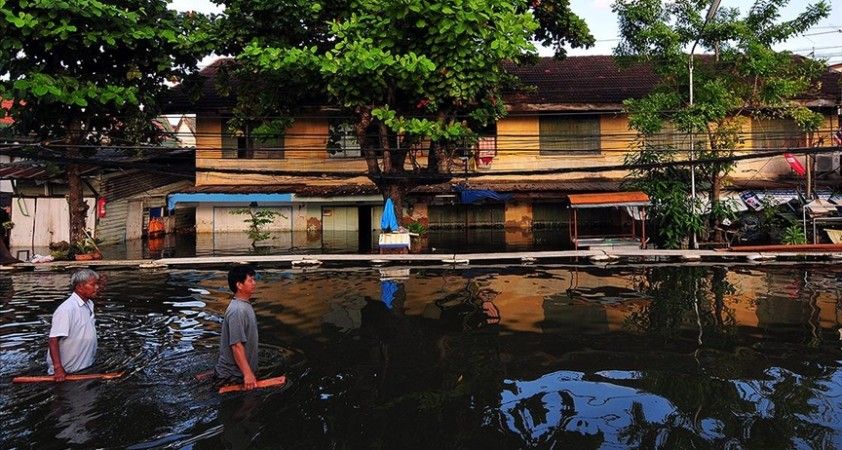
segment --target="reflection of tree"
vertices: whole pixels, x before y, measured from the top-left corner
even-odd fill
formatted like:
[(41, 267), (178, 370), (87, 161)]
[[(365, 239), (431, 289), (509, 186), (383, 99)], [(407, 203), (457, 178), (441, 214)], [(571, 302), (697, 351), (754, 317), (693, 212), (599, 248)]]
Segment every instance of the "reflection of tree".
[[(826, 399), (827, 391), (816, 379), (803, 377), (781, 369), (773, 368), (766, 373), (774, 378), (769, 381), (725, 381), (706, 376), (678, 376), (673, 372), (646, 371), (641, 381), (644, 389), (668, 399), (675, 404), (679, 413), (670, 415), (666, 423), (651, 422), (646, 419), (641, 404), (636, 402), (629, 412), (630, 425), (619, 432), (626, 446), (642, 448), (700, 448), (738, 443), (738, 448), (791, 448), (801, 441), (808, 448), (825, 448), (834, 436), (834, 430), (816, 423), (821, 408), (816, 405), (817, 400)], [(715, 422), (716, 431), (704, 441), (702, 421), (708, 421), (708, 432)]]
[(626, 326), (636, 331), (645, 333), (664, 338), (676, 338), (682, 326), (691, 323), (690, 314), (693, 310), (696, 301), (700, 300), (703, 290), (698, 288), (698, 282), (703, 277), (704, 269), (697, 267), (655, 267), (648, 272), (644, 292), (651, 300), (649, 304), (642, 309), (631, 314), (626, 321)]
[[(365, 405), (366, 415), (349, 421), (365, 429), (366, 442), (385, 448), (398, 448), (410, 442), (427, 447), (483, 447), (499, 445), (499, 435), (487, 431), (493, 420), (493, 413), (498, 407), (504, 371), (500, 356), (497, 327), (489, 324), (486, 318), (488, 308), (483, 308), (488, 292), (469, 282), (463, 292), (433, 302), (440, 311), (435, 322), (417, 317), (405, 316), (399, 311), (389, 309), (384, 302), (368, 299), (362, 311), (362, 322), (357, 340), (353, 341), (352, 348), (343, 359), (356, 382), (343, 392), (342, 405), (336, 412), (347, 409), (350, 418), (359, 416), (350, 405)], [(360, 433), (352, 424), (350, 432)]]
[(644, 413), (643, 404), (634, 401), (629, 412), (630, 425), (619, 431), (619, 438), (624, 444), (634, 448), (702, 448), (706, 447), (704, 440), (682, 426), (683, 419), (676, 415), (669, 416), (666, 423), (655, 423), (648, 421)]
[(642, 290), (651, 299), (647, 306), (631, 314), (626, 321), (626, 326), (635, 331), (670, 340), (680, 338), (682, 330), (693, 328), (698, 330), (698, 343), (710, 347), (728, 346), (732, 344), (737, 325), (733, 308), (727, 306), (725, 299), (736, 292), (735, 288), (727, 279), (727, 269), (720, 267), (707, 268), (699, 267), (655, 267), (648, 272)]
[(755, 416), (743, 423), (739, 431), (741, 436), (747, 437), (745, 443), (757, 448), (792, 448), (796, 441), (804, 442), (808, 448), (826, 448), (833, 440), (834, 430), (812, 422), (820, 411), (815, 402), (827, 399), (828, 389), (818, 383), (815, 377), (806, 377), (781, 369), (773, 368), (772, 373), (778, 375), (776, 379), (766, 383), (763, 393), (772, 406), (765, 414)]

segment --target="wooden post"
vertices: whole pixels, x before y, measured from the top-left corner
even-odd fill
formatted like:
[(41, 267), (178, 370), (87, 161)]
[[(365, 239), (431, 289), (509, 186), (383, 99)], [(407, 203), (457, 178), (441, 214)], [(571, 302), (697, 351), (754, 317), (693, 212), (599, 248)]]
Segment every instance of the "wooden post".
[(573, 209), (574, 231), (574, 242), (575, 250), (578, 250), (578, 222), (577, 209)]
[(646, 238), (646, 207), (641, 205), (641, 227), (642, 231), (641, 240), (641, 249), (647, 249)]

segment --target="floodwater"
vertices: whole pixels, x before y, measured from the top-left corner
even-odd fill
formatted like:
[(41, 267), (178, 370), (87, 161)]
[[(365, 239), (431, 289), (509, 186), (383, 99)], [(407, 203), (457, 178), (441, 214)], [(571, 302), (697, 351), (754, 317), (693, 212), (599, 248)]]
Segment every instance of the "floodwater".
[[(356, 231), (327, 231), (316, 233), (286, 231), (273, 233), (271, 238), (253, 247), (245, 232), (203, 233), (192, 235), (168, 235), (155, 239), (133, 240), (113, 245), (102, 245), (101, 249), (106, 259), (152, 259), (168, 257), (221, 256), (256, 254), (370, 254), (379, 252), (378, 243), (379, 231), (375, 231), (366, 236)], [(443, 254), (485, 252), (542, 251), (569, 250), (573, 248), (566, 229), (544, 229), (508, 231), (501, 228), (484, 228), (480, 229), (459, 229), (431, 230), (413, 246), (412, 252)], [(49, 254), (49, 248), (37, 247), (29, 250), (31, 254)], [(28, 249), (15, 247), (11, 251), (13, 255)], [(24, 258), (25, 252), (18, 257)]]
[(45, 272), (0, 274), (0, 448), (389, 448), (842, 448), (842, 351), (839, 334), (842, 267), (830, 265), (793, 266), (584, 268), (580, 267), (486, 267), (457, 269), (409, 269), (261, 270), (255, 305), (260, 330), (261, 356), (260, 378), (286, 374), (293, 381), (285, 388), (219, 395), (210, 383), (196, 381), (193, 376), (212, 367), (216, 357), (220, 320), (229, 299), (223, 270), (173, 270), (165, 272), (109, 271), (105, 298), (95, 306), (100, 339), (97, 371), (125, 370), (129, 374), (116, 381), (12, 385), (14, 375), (43, 373), (50, 315), (67, 294), (68, 273)]

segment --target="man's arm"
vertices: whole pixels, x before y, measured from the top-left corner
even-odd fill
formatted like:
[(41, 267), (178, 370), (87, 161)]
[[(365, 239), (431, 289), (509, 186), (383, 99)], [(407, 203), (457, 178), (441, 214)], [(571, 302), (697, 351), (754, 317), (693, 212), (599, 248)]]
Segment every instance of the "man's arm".
[(59, 341), (60, 337), (49, 337), (49, 344), (50, 354), (53, 364), (54, 374), (54, 378), (56, 382), (61, 382), (65, 381), (66, 374), (61, 362), (59, 346)]
[(234, 359), (244, 378), (244, 386), (245, 390), (250, 390), (256, 387), (256, 379), (247, 359), (245, 348), (242, 342), (238, 342), (231, 345), (231, 347)]

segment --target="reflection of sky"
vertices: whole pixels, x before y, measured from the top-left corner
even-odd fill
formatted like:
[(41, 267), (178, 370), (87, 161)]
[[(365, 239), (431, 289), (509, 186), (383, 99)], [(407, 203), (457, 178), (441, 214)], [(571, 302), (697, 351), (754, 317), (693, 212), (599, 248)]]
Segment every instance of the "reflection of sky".
[[(813, 414), (796, 414), (797, 418), (805, 422), (833, 430), (834, 448), (842, 448), (842, 436), (839, 429), (842, 422), (842, 370), (836, 369), (825, 378), (815, 380), (815, 387), (806, 403), (812, 408)], [(766, 380), (736, 380), (732, 381), (742, 399), (754, 405), (756, 409), (752, 415), (764, 418), (772, 418), (776, 416), (775, 398), (781, 399), (778, 387), (786, 380), (793, 381), (799, 385), (810, 381), (803, 376), (785, 369), (777, 367), (771, 367), (764, 372), (770, 378)], [(795, 441), (793, 446), (801, 446)]]
[[(506, 380), (501, 394), (501, 421), (507, 430), (520, 436), (524, 446), (542, 446), (553, 440), (553, 435), (559, 432), (572, 432), (587, 436), (601, 436), (604, 447), (622, 447), (643, 445), (635, 434), (628, 432), (636, 426), (659, 430), (658, 444), (665, 443), (672, 429), (683, 429), (712, 444), (722, 444), (731, 439), (743, 440), (750, 437), (752, 424), (759, 418), (777, 421), (794, 420), (799, 428), (806, 426), (820, 427), (829, 432), (823, 440), (829, 447), (842, 448), (840, 429), (842, 416), (842, 369), (836, 369), (828, 375), (814, 380), (815, 384), (804, 403), (792, 386), (803, 386), (811, 381), (803, 376), (779, 367), (772, 367), (765, 371), (765, 378), (760, 380), (731, 380), (726, 382), (733, 384), (740, 399), (754, 407), (750, 412), (740, 412), (737, 404), (732, 405), (732, 417), (698, 417), (697, 427), (693, 425), (693, 418), (681, 412), (670, 400), (659, 395), (607, 381), (587, 381), (585, 373), (570, 371), (553, 372), (534, 380)], [(646, 375), (637, 371), (606, 370), (593, 374), (604, 379), (619, 382), (640, 379)], [(743, 436), (725, 436), (726, 421), (735, 420)], [(805, 436), (791, 436), (794, 448), (807, 448), (816, 443), (804, 441)], [(775, 401), (791, 402), (776, 413)], [(642, 423), (632, 413), (637, 404), (642, 415)]]
[(680, 424), (685, 422), (676, 408), (670, 401), (662, 397), (635, 389), (606, 382), (585, 381), (582, 372), (560, 371), (545, 375), (533, 381), (506, 380), (502, 394), (501, 411), (508, 429), (521, 435), (528, 445), (535, 445), (543, 442), (558, 430), (588, 435), (602, 434), (606, 445), (634, 445), (623, 441), (620, 432), (632, 424), (631, 412), (634, 403), (639, 403), (647, 423), (657, 424)]

